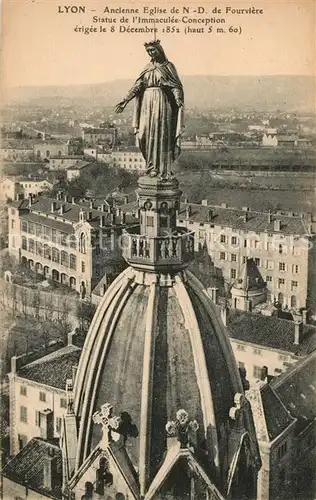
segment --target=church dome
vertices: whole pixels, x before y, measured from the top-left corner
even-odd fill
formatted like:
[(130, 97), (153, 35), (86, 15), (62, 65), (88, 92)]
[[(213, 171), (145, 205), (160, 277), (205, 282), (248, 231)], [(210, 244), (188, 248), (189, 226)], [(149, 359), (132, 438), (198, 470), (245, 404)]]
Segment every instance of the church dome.
[[(124, 445), (137, 480), (139, 494), (134, 498), (169, 498), (157, 495), (155, 481), (160, 477), (166, 460), (172, 461), (169, 451), (176, 436), (180, 444), (182, 461), (185, 453), (197, 460), (192, 471), (201, 470), (223, 496), (213, 498), (252, 498), (253, 492), (249, 495), (231, 496), (239, 460), (247, 461), (246, 471), (240, 484), (249, 476), (254, 483), (257, 454), (256, 441), (250, 408), (244, 397), (243, 385), (227, 334), (218, 310), (199, 281), (186, 267), (191, 251), (190, 236), (174, 229), (163, 236), (162, 230), (172, 225), (180, 194), (175, 183), (165, 184), (157, 197), (157, 182), (147, 182), (145, 188), (139, 192), (139, 206), (147, 211), (140, 214), (141, 226), (139, 235), (129, 234), (123, 252), (130, 266), (113, 282), (100, 302), (90, 327), (81, 356), (74, 388), (74, 411), (79, 423), (75, 471), (79, 470), (102, 439), (102, 414), (98, 410), (111, 406), (114, 415), (127, 415), (133, 431), (125, 433)], [(141, 225), (154, 226), (156, 232), (149, 237), (150, 229)], [(166, 217), (166, 211), (169, 218), (161, 223), (158, 216)], [(186, 498), (183, 493), (170, 498)], [(159, 203), (164, 203), (163, 210), (159, 211)]]

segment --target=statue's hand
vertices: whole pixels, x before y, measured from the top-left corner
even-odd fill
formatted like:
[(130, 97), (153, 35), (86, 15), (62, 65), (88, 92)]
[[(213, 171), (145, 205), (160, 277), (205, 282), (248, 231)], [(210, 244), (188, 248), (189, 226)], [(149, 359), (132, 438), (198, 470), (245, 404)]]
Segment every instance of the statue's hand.
[(183, 103), (179, 98), (176, 102), (176, 103), (179, 108), (182, 107), (183, 107)]
[(127, 102), (125, 101), (121, 101), (120, 104), (119, 102), (115, 108), (115, 113), (122, 113), (127, 104)]

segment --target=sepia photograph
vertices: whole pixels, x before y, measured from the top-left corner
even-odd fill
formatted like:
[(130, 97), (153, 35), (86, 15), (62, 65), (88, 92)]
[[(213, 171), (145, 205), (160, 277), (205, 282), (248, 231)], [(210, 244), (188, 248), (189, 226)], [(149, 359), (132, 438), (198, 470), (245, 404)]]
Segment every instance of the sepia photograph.
[(9, 500), (316, 500), (316, 4), (314, 0), (199, 1), (93, 0), (63, 4), (58, 0), (1, 0), (0, 225), (0, 499)]

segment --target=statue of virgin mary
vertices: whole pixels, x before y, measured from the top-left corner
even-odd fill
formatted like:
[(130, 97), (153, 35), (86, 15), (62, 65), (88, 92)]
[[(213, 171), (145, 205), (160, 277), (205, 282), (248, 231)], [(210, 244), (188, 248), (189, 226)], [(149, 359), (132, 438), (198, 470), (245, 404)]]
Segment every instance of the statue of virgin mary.
[(183, 128), (183, 88), (175, 67), (167, 58), (159, 40), (156, 40), (145, 44), (145, 48), (151, 59), (139, 76), (126, 96), (116, 107), (115, 111), (119, 113), (123, 111), (128, 102), (135, 98), (135, 105), (133, 121), (134, 132), (138, 137), (139, 146), (146, 163), (146, 173), (152, 176), (157, 176), (163, 179), (167, 179), (173, 176), (171, 169), (171, 165), (180, 153), (180, 146), (179, 141)]

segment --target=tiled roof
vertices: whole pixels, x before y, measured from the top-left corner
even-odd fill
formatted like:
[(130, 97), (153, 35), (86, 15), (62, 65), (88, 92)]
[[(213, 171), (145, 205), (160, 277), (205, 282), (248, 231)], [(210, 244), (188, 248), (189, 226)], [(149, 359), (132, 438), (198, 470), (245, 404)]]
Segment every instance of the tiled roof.
[[(191, 206), (191, 213), (189, 220), (193, 222), (202, 223), (207, 222), (219, 226), (225, 226), (246, 231), (274, 233), (281, 234), (289, 234), (302, 235), (308, 232), (306, 222), (299, 216), (293, 216), (277, 214), (272, 214), (270, 223), (268, 213), (252, 211), (248, 211), (232, 208), (226, 208), (217, 206), (194, 204), (181, 204), (179, 219), (186, 219), (186, 207)], [(274, 230), (274, 220), (280, 220), (281, 224), (280, 232)], [(209, 213), (212, 209), (212, 220), (209, 222)]]
[(281, 400), (291, 415), (299, 420), (299, 425), (303, 427), (316, 417), (316, 350), (306, 358), (298, 362), (290, 368), (284, 373), (279, 376), (274, 378), (271, 383), (272, 388)]
[(261, 390), (261, 395), (267, 429), (270, 440), (272, 440), (284, 431), (294, 420), (290, 415), (280, 400), (271, 387), (267, 383)]
[(245, 290), (256, 290), (265, 288), (265, 284), (261, 275), (253, 259), (249, 258), (244, 265), (241, 271), (240, 275), (233, 284), (234, 288)]
[[(87, 212), (92, 212), (92, 217), (88, 219), (89, 223), (98, 223), (99, 225), (101, 215), (105, 217), (105, 225), (111, 225), (111, 214), (97, 209), (90, 209), (88, 204), (82, 203), (74, 204), (61, 201), (56, 201), (56, 199), (43, 196), (33, 200), (30, 211), (29, 217), (34, 218), (34, 216), (38, 217), (39, 219), (35, 221), (43, 224), (52, 224), (55, 228), (58, 223), (63, 225), (64, 229), (59, 230), (68, 232), (72, 230), (72, 226), (68, 222), (74, 223), (79, 222), (79, 214), (82, 209)], [(25, 202), (12, 202), (12, 206), (22, 209), (28, 209), (28, 200), (22, 200)], [(39, 215), (39, 213), (49, 214), (57, 216), (62, 219), (66, 222), (56, 221), (47, 217)], [(138, 222), (135, 217), (128, 215), (126, 218), (126, 224), (134, 224)], [(51, 209), (51, 205), (53, 201), (56, 203), (56, 209), (52, 214)], [(64, 214), (60, 214), (59, 211), (61, 205), (63, 205)], [(117, 216), (115, 224), (121, 225), (119, 216), (118, 218)], [(20, 214), (22, 218), (26, 218), (28, 216)], [(51, 219), (52, 223), (49, 222)]]
[(72, 377), (72, 367), (78, 365), (81, 352), (81, 349), (75, 346), (68, 346), (58, 350), (31, 363), (22, 367), (17, 373), (19, 377), (23, 378), (54, 387), (65, 390), (66, 380)]
[[(190, 203), (181, 203), (180, 210), (178, 217), (182, 223), (186, 218), (186, 208), (190, 206), (191, 210), (189, 221), (196, 223), (205, 223), (212, 224), (219, 226), (229, 227), (246, 231), (274, 233), (279, 234), (285, 234), (304, 235), (308, 233), (308, 228), (304, 219), (299, 215), (289, 215), (285, 213), (281, 214), (277, 213), (271, 213), (271, 222), (269, 222), (269, 216), (268, 212), (258, 212), (250, 210), (246, 211), (236, 208), (211, 205), (205, 205)], [(138, 209), (137, 200), (121, 206), (124, 212), (131, 212)], [(274, 221), (278, 219), (281, 223), (280, 231), (274, 231)], [(209, 220), (210, 211), (212, 211), (212, 221)]]
[(90, 165), (92, 166), (93, 162), (84, 160), (80, 160), (78, 161), (72, 165), (66, 168), (67, 171), (72, 170), (79, 170), (84, 168)]
[(243, 341), (244, 342), (289, 352), (299, 356), (305, 356), (316, 349), (316, 328), (311, 325), (302, 325), (303, 329), (303, 339), (299, 345), (294, 345), (294, 339), (295, 325), (294, 321), (277, 318), (276, 316), (266, 316), (259, 314), (235, 310), (229, 310), (227, 316), (228, 332), (231, 339)]
[[(62, 499), (62, 455), (61, 450), (57, 445), (52, 442), (45, 441), (37, 437), (31, 440), (4, 468), (2, 472), (5, 477), (19, 484), (26, 486), (30, 489), (46, 497), (57, 499)], [(56, 459), (52, 480), (52, 489), (47, 489), (44, 484), (44, 470), (45, 460), (47, 457)]]
[(32, 222), (41, 224), (47, 227), (52, 227), (55, 229), (57, 229), (62, 232), (72, 234), (73, 232), (73, 226), (69, 224), (45, 217), (29, 212), (30, 213), (25, 213), (20, 215), (21, 220), (24, 220)]

